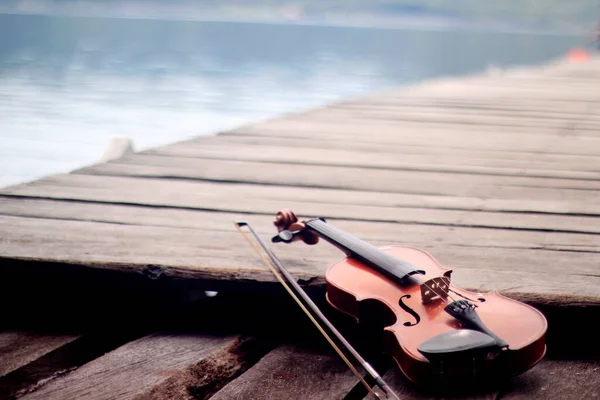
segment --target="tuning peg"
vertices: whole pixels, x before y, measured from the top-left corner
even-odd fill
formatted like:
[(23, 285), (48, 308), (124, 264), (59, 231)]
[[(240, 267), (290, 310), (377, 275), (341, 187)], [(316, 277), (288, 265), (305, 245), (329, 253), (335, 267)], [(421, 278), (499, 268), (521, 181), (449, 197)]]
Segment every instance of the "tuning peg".
[(272, 238), (272, 242), (275, 243), (282, 242), (287, 243), (291, 243), (294, 239), (294, 238), (298, 236), (303, 232), (300, 230), (293, 231), (286, 230), (282, 230), (280, 233)]

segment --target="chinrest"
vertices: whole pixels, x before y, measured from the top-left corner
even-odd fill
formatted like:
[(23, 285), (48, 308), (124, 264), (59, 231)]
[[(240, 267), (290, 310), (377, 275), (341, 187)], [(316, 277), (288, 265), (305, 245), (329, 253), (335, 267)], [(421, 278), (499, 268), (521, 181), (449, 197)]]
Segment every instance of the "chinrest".
[(429, 360), (444, 358), (474, 357), (492, 352), (499, 352), (502, 348), (495, 339), (488, 335), (478, 331), (467, 329), (460, 329), (443, 333), (433, 337), (423, 342), (417, 349)]

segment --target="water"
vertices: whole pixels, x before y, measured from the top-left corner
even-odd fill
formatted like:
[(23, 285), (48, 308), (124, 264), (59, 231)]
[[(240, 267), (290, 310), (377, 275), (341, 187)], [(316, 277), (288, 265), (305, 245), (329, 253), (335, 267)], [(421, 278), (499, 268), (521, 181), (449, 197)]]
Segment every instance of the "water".
[(313, 108), (342, 98), (353, 97), (434, 77), (467, 74), (482, 71), (490, 65), (503, 66), (534, 64), (555, 58), (582, 41), (577, 37), (456, 31), (427, 31), (240, 23), (176, 21), (17, 15), (0, 15), (0, 187), (74, 169), (99, 160), (111, 138), (125, 136), (132, 139), (136, 151), (201, 135), (227, 130), (247, 123)]

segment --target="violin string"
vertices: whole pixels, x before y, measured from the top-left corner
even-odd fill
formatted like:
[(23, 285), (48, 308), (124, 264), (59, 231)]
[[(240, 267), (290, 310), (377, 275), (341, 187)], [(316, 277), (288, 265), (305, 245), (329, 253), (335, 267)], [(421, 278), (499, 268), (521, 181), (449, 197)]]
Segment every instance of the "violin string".
[(277, 279), (284, 287), (289, 294), (297, 303), (334, 349), (364, 386), (368, 392), (379, 398), (378, 394), (374, 392), (374, 389), (368, 384), (350, 361), (316, 320), (284, 280), (269, 261), (249, 238), (237, 223), (238, 222), (234, 222), (237, 229), (249, 243), (262, 260), (264, 264), (268, 266), (271, 271)]

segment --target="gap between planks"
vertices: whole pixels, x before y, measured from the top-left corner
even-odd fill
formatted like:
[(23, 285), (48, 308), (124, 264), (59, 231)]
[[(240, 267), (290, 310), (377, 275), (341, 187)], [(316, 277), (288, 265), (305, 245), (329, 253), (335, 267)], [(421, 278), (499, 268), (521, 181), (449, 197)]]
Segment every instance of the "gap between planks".
[[(327, 189), (310, 189), (281, 186), (277, 187), (256, 185), (185, 181), (131, 177), (119, 177), (73, 174), (48, 177), (31, 183), (19, 185), (0, 190), (0, 195), (12, 197), (23, 197), (86, 201), (98, 203), (128, 204), (201, 210), (236, 212), (271, 215), (282, 208), (291, 208), (302, 214), (335, 218), (457, 226), (488, 227), (494, 228), (562, 231), (598, 233), (597, 215), (600, 215), (600, 210), (596, 204), (575, 201), (490, 199), (443, 196), (428, 196)], [(240, 194), (244, 194), (243, 201), (239, 201)]]
[[(266, 235), (273, 235), (275, 231), (272, 221), (273, 215), (206, 211), (171, 208), (157, 208), (129, 205), (90, 203), (83, 201), (65, 201), (0, 197), (0, 215), (64, 220), (111, 223), (138, 226), (183, 228), (212, 231), (231, 231), (233, 220), (253, 221), (256, 230)], [(439, 245), (458, 246), (520, 248), (547, 250), (593, 252), (600, 252), (600, 239), (596, 235), (479, 228), (424, 225), (337, 219), (333, 219), (335, 225), (365, 240), (387, 241), (419, 245), (435, 243)]]
[[(137, 156), (152, 156), (179, 157), (221, 161), (230, 160), (272, 163), (274, 168), (286, 168), (293, 172), (305, 165), (351, 167), (381, 170), (459, 173), (467, 175), (493, 175), (519, 177), (544, 178), (536, 180), (539, 185), (545, 185), (545, 179), (552, 177), (556, 183), (560, 179), (600, 181), (600, 173), (596, 170), (600, 162), (595, 158), (588, 159), (582, 156), (577, 160), (563, 160), (546, 156), (535, 158), (514, 159), (497, 157), (485, 158), (478, 154), (416, 154), (404, 151), (404, 155), (390, 152), (369, 152), (364, 150), (344, 149), (321, 149), (327, 145), (308, 147), (304, 141), (296, 141), (294, 150), (289, 150), (282, 146), (272, 145), (268, 140), (263, 144), (250, 143), (238, 144), (226, 141), (218, 142), (181, 143), (141, 152)], [(562, 185), (569, 187), (570, 183), (562, 181)], [(578, 187), (576, 182), (572, 182), (573, 187)], [(585, 187), (582, 181), (579, 187)]]
[[(384, 193), (505, 199), (510, 200), (528, 199), (535, 200), (574, 201), (593, 204), (597, 197), (595, 192), (600, 186), (600, 182), (585, 180), (561, 179), (489, 175), (475, 175), (439, 172), (374, 170), (354, 167), (322, 166), (307, 165), (295, 168), (286, 164), (277, 165), (259, 162), (250, 162), (147, 156), (138, 155), (115, 162), (88, 167), (78, 170), (76, 174), (93, 175), (103, 175), (119, 177), (134, 177), (195, 180), (211, 182), (236, 183), (276, 186), (287, 186), (311, 189), (335, 189)], [(296, 172), (290, 173), (293, 168)]]

